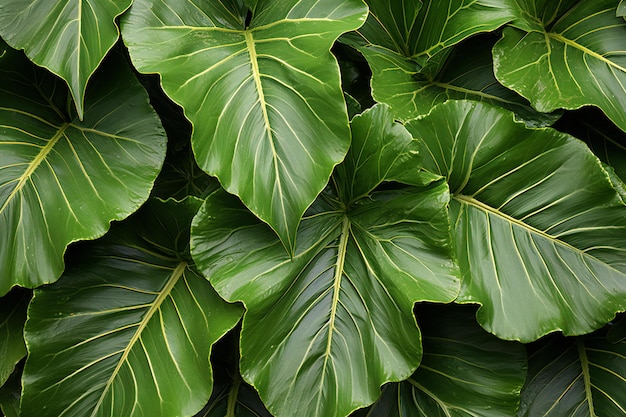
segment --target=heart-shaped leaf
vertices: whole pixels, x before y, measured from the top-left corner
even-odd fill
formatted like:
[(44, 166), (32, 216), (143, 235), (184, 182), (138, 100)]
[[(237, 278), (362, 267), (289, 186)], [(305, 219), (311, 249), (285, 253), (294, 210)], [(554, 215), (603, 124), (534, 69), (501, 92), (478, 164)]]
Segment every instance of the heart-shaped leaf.
[(338, 36), (361, 25), (368, 10), (360, 0), (318, 0), (256, 1), (250, 22), (246, 24), (246, 7), (241, 1), (205, 2), (198, 6), (190, 1), (136, 0), (122, 22), (123, 37), (136, 67), (142, 72), (160, 73), (165, 92), (184, 109), (194, 128), (192, 139), (193, 148), (200, 167), (210, 174), (217, 176), (226, 190), (239, 196), (250, 210), (273, 228), (289, 251), (294, 250), (296, 229), (304, 212), (326, 184), (334, 166), (343, 159), (349, 146), (350, 135), (345, 104), (340, 86), (339, 69), (329, 49)]
[(626, 63), (623, 52), (626, 48), (626, 22), (621, 18), (616, 17), (616, 0), (553, 2), (529, 0), (521, 3), (520, 17), (515, 23), (516, 27), (505, 28), (502, 39), (495, 45), (493, 53), (496, 77), (506, 86), (516, 91), (528, 99), (537, 110), (544, 112), (550, 112), (558, 108), (575, 109), (588, 105), (598, 106), (618, 127), (626, 131)]
[(626, 340), (616, 344), (607, 343), (604, 332), (599, 332), (588, 336), (573, 338), (553, 337), (542, 343), (529, 357), (529, 374), (522, 392), (522, 398), (518, 417), (544, 416), (549, 417), (572, 416), (587, 416), (620, 417), (626, 414), (626, 399), (623, 394), (626, 390)]
[(486, 329), (502, 338), (529, 341), (559, 329), (566, 334), (582, 334), (598, 328), (613, 318), (616, 312), (626, 310), (626, 207), (615, 190), (600, 162), (580, 140), (548, 128), (532, 129), (514, 121), (511, 113), (479, 102), (451, 101), (435, 107), (430, 114), (406, 124), (409, 130), (424, 141), (424, 167), (447, 178), (452, 194), (451, 208), (457, 243), (457, 253), (464, 277), (458, 302), (479, 302), (478, 320)]
[(112, 55), (92, 85), (86, 99), (85, 115), (82, 121), (67, 114), (68, 94), (60, 79), (34, 66), (20, 52), (8, 49), (0, 64), (0, 201), (0, 294), (4, 294), (14, 285), (34, 287), (55, 281), (63, 270), (63, 253), (70, 242), (102, 236), (108, 228), (110, 220), (119, 220), (134, 212), (147, 198), (165, 157), (166, 138), (158, 118), (149, 104), (147, 95), (119, 54)]
[(233, 197), (219, 191), (209, 197), (196, 217), (192, 229), (192, 253), (200, 269), (209, 277), (220, 295), (229, 301), (242, 300), (247, 308), (241, 338), (241, 369), (243, 377), (257, 388), (268, 409), (278, 416), (345, 416), (355, 409), (370, 404), (379, 396), (381, 384), (410, 377), (421, 357), (420, 334), (412, 313), (414, 303), (423, 300), (446, 302), (455, 298), (458, 288), (458, 272), (452, 258), (447, 212), (448, 192), (443, 180), (425, 187), (403, 186), (378, 191), (374, 189), (380, 182), (394, 179), (396, 171), (419, 171), (416, 141), (400, 126), (394, 124), (388, 109), (379, 105), (352, 120), (352, 147), (343, 166), (338, 168), (331, 181), (332, 186), (323, 193), (307, 212), (298, 231), (298, 244), (293, 258), (286, 254), (270, 229), (251, 214)]
[(427, 306), (418, 308), (417, 313), (423, 336), (424, 356), (416, 373), (404, 382), (387, 385), (381, 397), (369, 412), (368, 416), (385, 417), (438, 417), (461, 416), (490, 417), (513, 416), (517, 410), (520, 402), (520, 392), (526, 376), (526, 352), (522, 344), (503, 341), (484, 331), (472, 317), (472, 308), (451, 308), (447, 306)]
[(206, 404), (212, 390), (212, 378), (209, 357), (212, 344), (236, 324), (242, 314), (240, 306), (227, 304), (217, 295), (205, 278), (198, 274), (188, 256), (189, 224), (201, 201), (190, 198), (178, 203), (152, 201), (134, 216), (123, 223), (115, 225), (102, 240), (86, 244), (74, 255), (72, 264), (57, 283), (35, 291), (25, 332), (29, 353), (23, 376), (24, 386), (20, 416), (146, 416), (194, 415)]
[(15, 49), (24, 49), (28, 57), (37, 64), (48, 69), (65, 80), (69, 87), (80, 119), (82, 119), (85, 107), (85, 91), (90, 78), (119, 37), (119, 32), (114, 20), (130, 6), (132, 0), (115, 0), (109, 1), (87, 0), (4, 0), (0, 10), (0, 36)]

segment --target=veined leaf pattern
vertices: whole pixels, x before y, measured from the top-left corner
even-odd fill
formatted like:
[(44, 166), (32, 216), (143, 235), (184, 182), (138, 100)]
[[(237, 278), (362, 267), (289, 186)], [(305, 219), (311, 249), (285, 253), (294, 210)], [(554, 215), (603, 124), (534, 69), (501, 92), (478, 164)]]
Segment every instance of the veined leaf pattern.
[[(123, 21), (123, 36), (138, 71), (159, 73), (166, 93), (185, 109), (185, 113), (194, 125), (192, 144), (199, 166), (211, 175), (216, 175), (226, 190), (239, 196), (250, 210), (273, 228), (289, 251), (293, 251), (297, 226), (303, 213), (326, 184), (334, 166), (344, 158), (350, 138), (346, 108), (341, 90), (338, 66), (329, 49), (339, 35), (363, 24), (367, 9), (360, 0), (323, 1), (301, 0), (256, 2), (249, 26), (245, 23), (246, 9), (242, 2), (230, 1), (200, 7), (189, 1), (137, 0)], [(218, 8), (220, 14), (214, 19), (212, 12)]]
[(104, 235), (111, 220), (122, 219), (134, 211), (146, 200), (164, 159), (166, 138), (158, 118), (149, 104), (147, 95), (120, 55), (114, 53), (102, 69), (110, 75), (101, 77), (92, 86), (86, 100), (85, 115), (82, 121), (66, 113), (67, 91), (60, 79), (33, 65), (19, 52), (7, 49), (6, 55), (0, 62), (0, 200), (0, 235), (3, 243), (0, 247), (0, 294), (4, 294), (14, 285), (34, 287), (55, 281), (63, 270), (63, 254), (68, 244), (81, 239), (91, 239)]
[(514, 121), (511, 113), (477, 102), (449, 102), (438, 106), (428, 115), (406, 124), (409, 130), (424, 141), (424, 167), (447, 177), (452, 194), (451, 209), (457, 244), (457, 253), (464, 277), (458, 302), (482, 304), (477, 316), (483, 327), (502, 338), (529, 341), (559, 329), (569, 335), (586, 333), (600, 327), (626, 308), (626, 207), (614, 189), (600, 162), (583, 143), (570, 136), (548, 128), (530, 129)]
[(616, 1), (612, 0), (566, 2), (566, 6), (548, 13), (534, 1), (520, 2), (521, 16), (512, 27), (503, 30), (503, 38), (493, 47), (495, 76), (506, 86), (516, 91), (528, 99), (537, 110), (547, 113), (559, 108), (575, 109), (588, 105), (598, 106), (618, 127), (626, 131), (626, 24), (623, 18), (616, 17)]
[(607, 342), (604, 330), (594, 334), (573, 338), (553, 337), (545, 341), (529, 355), (529, 373), (527, 381), (523, 389), (520, 409), (517, 415), (521, 417), (533, 417), (539, 415), (550, 417), (564, 416), (581, 417), (595, 416), (610, 417), (619, 417), (626, 414), (626, 400), (623, 393), (626, 388), (626, 340), (615, 344)]
[(29, 321), (25, 330), (29, 353), (23, 376), (24, 386), (21, 415), (26, 416), (160, 416), (193, 415), (206, 404), (212, 390), (212, 377), (209, 359), (212, 344), (238, 322), (242, 308), (223, 302), (204, 278), (198, 274), (188, 256), (189, 222), (200, 204), (199, 200), (189, 198), (180, 203), (152, 201), (132, 218), (116, 226), (101, 240), (89, 243), (74, 257), (79, 258), (57, 283), (36, 291), (29, 310)]
[(105, 56), (119, 38), (119, 32), (114, 20), (131, 5), (132, 0), (111, 0), (107, 1), (89, 0), (4, 0), (0, 12), (0, 36), (15, 49), (24, 49), (28, 57), (35, 63), (48, 69), (65, 80), (69, 86), (80, 120), (83, 116), (85, 92), (89, 79), (102, 62)]
[(17, 288), (0, 299), (0, 387), (5, 383), (13, 371), (17, 363), (26, 356), (26, 347), (24, 342), (23, 333), (24, 324), (26, 320), (26, 311), (31, 293)]
[(377, 106), (354, 119), (352, 147), (344, 163), (332, 177), (332, 186), (321, 195), (306, 213), (298, 232), (298, 244), (293, 258), (286, 254), (270, 229), (251, 214), (233, 197), (221, 192), (210, 195), (194, 220), (192, 231), (192, 253), (196, 262), (223, 298), (232, 301), (241, 300), (246, 307), (241, 338), (241, 371), (244, 378), (257, 388), (269, 411), (279, 416), (345, 416), (355, 409), (370, 404), (378, 397), (380, 384), (407, 378), (417, 366), (421, 355), (420, 336), (412, 311), (416, 301), (448, 302), (455, 298), (458, 290), (458, 272), (453, 261), (446, 208), (448, 197), (446, 184), (441, 180), (426, 187), (404, 186), (394, 190), (374, 190), (381, 182), (391, 180), (400, 166), (420, 172), (416, 163), (416, 143), (401, 126), (395, 125), (387, 107)]

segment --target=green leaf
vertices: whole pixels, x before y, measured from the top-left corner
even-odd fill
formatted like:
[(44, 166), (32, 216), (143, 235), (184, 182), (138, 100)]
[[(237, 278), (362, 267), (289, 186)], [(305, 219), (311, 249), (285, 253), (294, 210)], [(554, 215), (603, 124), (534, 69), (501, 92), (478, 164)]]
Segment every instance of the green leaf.
[(238, 375), (237, 378), (229, 384), (216, 385), (213, 394), (206, 407), (194, 417), (271, 417), (271, 414), (266, 410), (257, 393), (251, 386), (243, 382)]
[(626, 356), (626, 342), (615, 344), (608, 343), (603, 332), (575, 338), (552, 337), (542, 343), (535, 352), (529, 356), (529, 374), (522, 392), (522, 399), (518, 416), (523, 417), (545, 416), (550, 417), (570, 416), (575, 417), (599, 416), (606, 417), (620, 417), (626, 414)]
[(520, 392), (526, 376), (526, 352), (522, 344), (503, 341), (487, 333), (477, 325), (472, 316), (473, 309), (444, 306), (426, 306), (418, 309), (417, 314), (423, 334), (424, 357), (416, 373), (407, 380), (398, 384), (391, 384), (385, 388), (381, 397), (369, 412), (368, 416), (385, 417), (407, 416), (439, 417), (463, 416), (488, 417), (514, 416), (520, 401)]
[(515, 24), (516, 28), (505, 28), (502, 39), (495, 45), (493, 53), (496, 77), (506, 86), (516, 91), (528, 99), (537, 110), (548, 113), (558, 108), (575, 109), (588, 105), (598, 106), (621, 130), (626, 130), (626, 63), (623, 52), (626, 48), (626, 21), (615, 16), (615, 0), (579, 1), (571, 7), (553, 11), (560, 14), (546, 13), (532, 1), (528, 0), (522, 7), (521, 17)]
[(48, 69), (66, 81), (70, 89), (80, 120), (87, 106), (84, 102), (87, 83), (95, 71), (99, 67), (107, 53), (117, 41), (119, 33), (114, 20), (131, 5), (132, 0), (97, 1), (91, 0), (3, 0), (0, 10), (0, 36), (11, 46), (16, 49), (24, 49), (28, 57), (37, 64)]
[(24, 341), (23, 332), (24, 324), (26, 320), (26, 311), (30, 297), (30, 293), (26, 291), (16, 288), (0, 299), (0, 387), (5, 383), (13, 371), (16, 365), (26, 354), (26, 347)]
[(24, 371), (21, 416), (158, 416), (193, 415), (206, 404), (213, 386), (209, 357), (212, 344), (237, 323), (241, 315), (240, 306), (226, 304), (196, 270), (188, 256), (189, 224), (201, 201), (196, 199), (187, 199), (180, 203), (151, 201), (127, 222), (118, 224), (101, 240), (82, 245), (72, 257), (72, 265), (57, 283), (36, 291), (29, 310), (29, 317), (25, 331), (29, 354)]
[(617, 343), (626, 341), (626, 315), (623, 314), (613, 322), (607, 334), (607, 340), (612, 343)]
[(502, 338), (529, 341), (553, 331), (561, 330), (568, 335), (588, 333), (613, 319), (616, 312), (626, 310), (626, 208), (613, 188), (601, 164), (583, 143), (567, 135), (548, 128), (530, 129), (514, 121), (511, 113), (479, 102), (452, 101), (438, 106), (428, 115), (406, 124), (409, 131), (424, 141), (424, 167), (447, 177), (452, 194), (451, 208), (457, 243), (457, 253), (464, 277), (458, 302), (479, 303), (478, 320), (484, 328)]
[(625, 17), (626, 19), (626, 0), (621, 0), (617, 7), (616, 16), (619, 17)]
[(427, 113), (436, 105), (451, 99), (469, 99), (478, 100), (497, 105), (515, 112), (517, 117), (530, 125), (550, 125), (560, 117), (560, 113), (543, 114), (533, 109), (525, 99), (500, 84), (494, 76), (491, 54), (491, 49), (497, 38), (490, 34), (475, 36), (455, 46), (450, 51), (450, 55), (434, 77), (419, 72), (421, 68), (410, 58), (401, 56), (393, 52), (373, 46), (358, 49), (363, 53), (372, 69), (372, 92), (377, 101), (387, 103), (393, 110), (395, 116), (402, 120), (408, 120)]
[(94, 81), (86, 98), (85, 116), (81, 121), (65, 112), (68, 96), (65, 87), (59, 79), (34, 66), (18, 51), (8, 50), (0, 64), (0, 201), (0, 294), (4, 294), (14, 285), (34, 287), (55, 281), (63, 270), (63, 254), (68, 244), (81, 239), (92, 239), (105, 234), (111, 220), (119, 220), (134, 212), (147, 198), (164, 159), (166, 138), (158, 118), (149, 104), (147, 95), (119, 54), (113, 54)]
[(19, 410), (21, 394), (21, 384), (20, 380), (22, 373), (21, 367), (17, 367), (11, 375), (4, 385), (0, 386), (0, 415), (3, 415), (7, 417), (19, 417)]
[[(195, 219), (192, 228), (192, 253), (199, 267), (211, 281), (221, 296), (230, 301), (241, 300), (247, 308), (241, 338), (241, 368), (244, 379), (256, 387), (269, 410), (278, 416), (345, 416), (355, 409), (370, 404), (379, 396), (381, 384), (406, 378), (414, 371), (421, 357), (420, 334), (412, 313), (413, 303), (424, 300), (446, 302), (455, 298), (458, 290), (458, 272), (453, 261), (446, 207), (449, 198), (446, 185), (441, 181), (424, 188), (399, 185), (386, 190), (370, 190), (379, 183), (393, 177), (395, 165), (413, 161), (416, 144), (399, 125), (392, 126), (388, 108), (377, 106), (352, 121), (352, 146), (345, 163), (332, 177), (332, 184), (308, 210), (298, 231), (296, 252), (291, 259), (269, 228), (244, 209), (235, 197), (218, 192), (208, 198)], [(404, 169), (420, 168), (409, 163)], [(396, 150), (386, 152), (385, 146)], [(347, 186), (347, 179), (355, 182)]]
[(184, 109), (194, 128), (192, 139), (193, 147), (199, 166), (211, 175), (217, 176), (226, 190), (239, 196), (252, 212), (273, 227), (289, 252), (294, 250), (296, 230), (302, 215), (326, 184), (334, 166), (343, 159), (349, 145), (348, 121), (337, 62), (330, 52), (330, 47), (340, 34), (358, 27), (364, 22), (367, 8), (360, 0), (323, 1), (303, 0), (257, 2), (250, 25), (245, 27), (245, 6), (234, 0), (216, 3), (206, 2), (200, 8), (189, 1), (136, 0), (122, 22), (123, 37), (138, 71), (159, 73), (166, 93)]

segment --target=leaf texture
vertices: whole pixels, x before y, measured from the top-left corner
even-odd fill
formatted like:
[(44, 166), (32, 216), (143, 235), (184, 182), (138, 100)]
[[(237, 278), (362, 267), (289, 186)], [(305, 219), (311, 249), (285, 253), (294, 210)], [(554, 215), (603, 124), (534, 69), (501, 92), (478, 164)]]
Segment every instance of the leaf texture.
[(626, 414), (626, 400), (623, 394), (626, 389), (626, 342), (612, 344), (607, 342), (604, 332), (599, 332), (594, 334), (575, 338), (552, 337), (540, 345), (529, 357), (529, 373), (527, 381), (522, 392), (522, 399), (518, 417), (528, 417), (540, 415), (548, 417), (564, 416), (581, 417), (595, 416), (610, 417), (618, 417)]
[(17, 363), (26, 356), (26, 348), (23, 335), (24, 324), (26, 320), (26, 310), (30, 297), (30, 293), (17, 288), (12, 291), (0, 299), (0, 387), (5, 383), (13, 371)]
[(36, 290), (25, 331), (29, 354), (23, 375), (24, 387), (20, 416), (116, 416), (158, 416), (193, 415), (206, 404), (213, 386), (209, 357), (212, 344), (238, 322), (242, 308), (224, 302), (196, 270), (188, 257), (189, 221), (198, 208), (199, 200), (187, 199), (182, 202), (151, 202), (132, 218), (114, 228), (103, 239), (85, 245), (75, 256), (73, 264), (56, 284)]
[(24, 49), (28, 57), (37, 64), (48, 69), (66, 81), (72, 94), (79, 118), (83, 119), (85, 94), (88, 81), (120, 36), (114, 20), (131, 5), (132, 0), (113, 0), (109, 1), (85, 0), (4, 0), (0, 12), (0, 36), (15, 49)]
[(9, 50), (0, 62), (0, 197), (0, 232), (3, 243), (0, 247), (0, 294), (4, 294), (14, 285), (34, 287), (55, 281), (63, 270), (63, 254), (67, 245), (74, 241), (102, 236), (108, 228), (110, 220), (119, 220), (133, 212), (146, 200), (165, 157), (166, 138), (160, 122), (149, 103), (146, 93), (136, 80), (121, 56), (115, 53), (103, 68), (102, 76), (95, 80), (86, 101), (85, 118), (81, 121), (66, 112), (67, 91), (59, 79), (34, 66), (18, 51)]
[[(333, 186), (324, 192), (306, 213), (298, 232), (298, 245), (292, 259), (282, 249), (280, 243), (266, 226), (244, 209), (236, 199), (220, 191), (209, 197), (196, 217), (192, 229), (192, 254), (200, 269), (207, 275), (220, 295), (230, 301), (241, 300), (247, 308), (241, 338), (241, 369), (244, 379), (256, 387), (270, 412), (278, 416), (345, 416), (355, 409), (370, 404), (378, 397), (381, 383), (407, 378), (418, 364), (421, 355), (420, 336), (412, 311), (414, 303), (421, 300), (445, 302), (455, 298), (458, 288), (458, 272), (452, 258), (448, 219), (445, 208), (448, 201), (447, 187), (441, 180), (426, 187), (406, 186), (386, 191), (373, 189), (382, 181), (392, 178), (396, 163), (418, 172), (419, 166), (408, 163), (413, 159), (416, 142), (399, 127), (382, 128), (377, 123), (392, 124), (388, 108), (377, 106), (352, 121), (353, 146), (346, 159), (345, 170), (339, 167), (331, 182)], [(353, 179), (355, 187), (345, 188), (346, 179)], [(387, 146), (401, 151), (380, 152)]]
[(239, 196), (252, 211), (275, 230), (288, 250), (293, 251), (297, 226), (303, 213), (326, 184), (334, 166), (344, 158), (350, 138), (346, 108), (341, 89), (338, 65), (329, 50), (338, 35), (362, 25), (367, 7), (359, 0), (324, 1), (294, 0), (282, 2), (256, 1), (249, 26), (245, 25), (246, 7), (235, 0), (211, 4), (207, 1), (200, 7), (189, 1), (137, 0), (122, 23), (123, 36), (135, 65), (142, 72), (160, 73), (165, 92), (182, 107), (194, 126), (192, 144), (199, 166), (211, 175), (216, 175), (226, 190)]
[(626, 52), (626, 22), (621, 18), (616, 17), (616, 2), (611, 0), (564, 2), (566, 6), (556, 10), (544, 10), (547, 6), (541, 6), (530, 0), (521, 3), (521, 16), (512, 27), (504, 29), (502, 38), (493, 48), (495, 76), (506, 86), (516, 91), (528, 99), (537, 110), (547, 113), (559, 108), (575, 109), (588, 105), (598, 106), (621, 130), (626, 130)]
[(481, 103), (463, 101), (443, 103), (428, 115), (407, 124), (408, 129), (424, 141), (424, 167), (447, 177), (452, 194), (451, 210), (456, 235), (457, 253), (464, 276), (458, 302), (479, 302), (478, 321), (489, 331), (504, 339), (530, 341), (560, 329), (566, 334), (583, 334), (600, 327), (626, 308), (626, 265), (624, 254), (626, 247), (626, 208), (598, 160), (583, 143), (565, 134), (547, 128), (529, 129), (513, 120), (511, 113)]

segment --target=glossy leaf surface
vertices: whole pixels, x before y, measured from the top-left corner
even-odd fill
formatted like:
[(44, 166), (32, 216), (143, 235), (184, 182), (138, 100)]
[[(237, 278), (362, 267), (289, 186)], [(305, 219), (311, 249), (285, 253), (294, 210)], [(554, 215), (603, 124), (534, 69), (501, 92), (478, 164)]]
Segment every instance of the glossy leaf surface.
[(515, 415), (520, 401), (520, 392), (526, 376), (526, 352), (523, 345), (498, 339), (480, 328), (472, 316), (472, 308), (451, 308), (447, 306), (425, 306), (418, 308), (417, 313), (423, 336), (424, 355), (419, 368), (408, 380), (397, 384), (391, 384), (385, 388), (381, 397), (368, 413), (368, 417), (498, 417)]
[(243, 3), (234, 0), (216, 3), (204, 2), (200, 7), (189, 1), (137, 0), (123, 21), (123, 36), (135, 65), (142, 72), (160, 73), (165, 92), (182, 107), (194, 126), (192, 145), (200, 167), (210, 174), (217, 176), (226, 190), (239, 196), (250, 209), (276, 231), (286, 248), (292, 252), (297, 227), (303, 213), (326, 184), (334, 166), (344, 158), (350, 138), (346, 108), (341, 90), (338, 66), (329, 49), (341, 33), (358, 28), (364, 21), (367, 9), (360, 0), (323, 1), (301, 0), (256, 2), (249, 25), (245, 24), (246, 8)]
[(82, 121), (67, 114), (68, 95), (61, 80), (34, 66), (19, 52), (8, 49), (0, 64), (0, 211), (0, 294), (4, 294), (14, 285), (34, 287), (55, 281), (63, 270), (63, 254), (68, 244), (81, 239), (92, 239), (105, 234), (111, 220), (119, 220), (134, 212), (147, 198), (165, 157), (165, 137), (160, 121), (150, 106), (145, 92), (136, 80), (127, 65), (117, 53), (103, 66), (103, 75), (94, 82), (86, 99), (85, 117)]
[[(245, 210), (235, 198), (219, 192), (209, 197), (194, 221), (192, 232), (192, 253), (200, 269), (207, 275), (221, 296), (230, 301), (241, 300), (247, 308), (241, 338), (241, 371), (244, 378), (257, 388), (268, 409), (277, 416), (346, 416), (356, 408), (370, 404), (378, 397), (380, 384), (406, 378), (414, 371), (421, 357), (420, 334), (412, 313), (413, 303), (422, 300), (445, 302), (454, 299), (458, 290), (458, 272), (453, 261), (446, 207), (448, 196), (446, 184), (440, 181), (427, 187), (403, 186), (388, 190), (374, 190), (379, 183), (393, 179), (398, 167), (419, 172), (416, 143), (400, 126), (395, 125), (386, 107), (377, 106), (352, 121), (353, 138), (351, 151), (331, 179), (334, 186), (326, 190), (307, 212), (298, 231), (298, 243), (293, 259), (286, 254), (270, 229)], [(397, 151), (384, 153), (387, 146)]]
[(15, 49), (24, 49), (28, 57), (37, 64), (48, 69), (66, 81), (71, 91), (79, 117), (82, 119), (85, 108), (85, 93), (88, 81), (118, 39), (119, 33), (115, 21), (116, 17), (122, 14), (131, 4), (132, 0), (112, 0), (108, 1), (88, 0), (4, 0), (0, 12), (0, 36)]
[(35, 291), (25, 332), (29, 353), (24, 372), (24, 391), (20, 416), (154, 416), (193, 415), (206, 404), (212, 390), (212, 378), (209, 357), (212, 344), (237, 323), (241, 314), (240, 306), (227, 304), (217, 295), (205, 278), (198, 274), (188, 256), (189, 224), (199, 205), (200, 200), (188, 199), (180, 203), (152, 201), (132, 218), (115, 226), (105, 238), (85, 245), (79, 253), (74, 253), (75, 261), (56, 284)]
[(588, 336), (572, 338), (553, 337), (542, 344), (529, 358), (529, 376), (522, 392), (522, 399), (518, 417), (533, 417), (539, 415), (550, 417), (564, 416), (581, 417), (595, 416), (610, 417), (618, 417), (626, 414), (626, 399), (623, 394), (626, 390), (626, 341), (615, 344), (607, 343), (604, 333), (600, 332)]
[(626, 22), (621, 18), (616, 17), (616, 2), (612, 0), (555, 2), (542, 2), (562, 6), (557, 10), (543, 10), (551, 7), (536, 5), (537, 0), (521, 2), (521, 17), (515, 24), (516, 28), (506, 28), (503, 32), (503, 37), (494, 48), (494, 64), (496, 77), (505, 85), (530, 100), (533, 106), (540, 111), (549, 112), (559, 108), (576, 109), (586, 105), (598, 106), (622, 131), (626, 129)]
[(597, 328), (612, 319), (615, 313), (626, 309), (626, 260), (623, 255), (626, 248), (626, 207), (612, 186), (601, 164), (583, 143), (565, 134), (547, 128), (530, 129), (514, 121), (511, 113), (478, 102), (448, 102), (437, 107), (427, 116), (408, 123), (409, 130), (424, 141), (424, 167), (445, 176), (453, 193), (451, 208), (456, 237), (458, 258), (464, 275), (459, 302), (474, 302), (482, 305), (477, 317), (484, 328), (502, 338), (529, 341), (556, 330), (561, 330), (566, 334), (582, 334)]
[(26, 320), (26, 310), (30, 297), (29, 293), (20, 289), (15, 289), (0, 299), (0, 387), (5, 383), (13, 371), (16, 365), (26, 354), (26, 347), (24, 341), (23, 332), (24, 324)]

